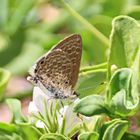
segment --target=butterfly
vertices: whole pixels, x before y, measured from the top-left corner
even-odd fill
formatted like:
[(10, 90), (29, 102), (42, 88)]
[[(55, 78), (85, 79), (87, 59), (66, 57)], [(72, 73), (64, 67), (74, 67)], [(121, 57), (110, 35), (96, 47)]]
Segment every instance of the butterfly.
[(79, 70), (81, 58), (82, 50), (82, 40), (80, 35), (78, 34), (74, 34), (67, 37), (62, 40), (51, 49), (44, 55), (40, 58), (37, 61), (31, 68), (29, 71), (29, 75), (27, 79), (35, 85), (39, 87), (45, 93), (52, 98), (60, 99), (71, 98), (75, 97), (75, 93), (74, 88), (76, 84), (78, 77)]

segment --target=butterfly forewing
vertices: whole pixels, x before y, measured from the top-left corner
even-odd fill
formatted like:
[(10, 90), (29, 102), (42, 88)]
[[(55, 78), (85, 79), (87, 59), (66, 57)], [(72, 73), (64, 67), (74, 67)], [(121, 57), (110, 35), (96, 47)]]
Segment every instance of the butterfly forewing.
[(75, 35), (72, 35), (59, 42), (52, 50), (59, 49), (57, 48), (64, 50), (62, 51), (66, 52), (67, 56), (72, 63), (73, 70), (72, 73), (71, 77), (72, 83), (72, 85), (73, 89), (77, 81), (78, 77), (79, 70), (81, 57), (82, 51), (82, 43), (81, 36), (77, 34), (73, 34)]
[(81, 44), (81, 39), (80, 35), (75, 34), (68, 37), (61, 41), (55, 46), (45, 55), (39, 59), (36, 63), (34, 70), (34, 74), (43, 85), (46, 89), (51, 88), (51, 89), (54, 88), (58, 90), (64, 91), (64, 95), (69, 89), (71, 91), (71, 95), (73, 93), (73, 89), (77, 81), (80, 63), (82, 49)]

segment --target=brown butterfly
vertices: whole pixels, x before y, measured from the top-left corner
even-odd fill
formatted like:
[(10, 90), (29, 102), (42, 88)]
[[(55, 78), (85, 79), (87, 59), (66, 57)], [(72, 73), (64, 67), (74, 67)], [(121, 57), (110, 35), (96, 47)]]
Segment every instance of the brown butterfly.
[(75, 96), (74, 93), (74, 88), (76, 84), (78, 77), (79, 70), (81, 57), (82, 51), (82, 43), (81, 36), (77, 34), (72, 35), (65, 38), (57, 44), (47, 53), (41, 57), (29, 71), (30, 76), (27, 79), (33, 83), (35, 85), (39, 87), (48, 95), (53, 98), (63, 99), (68, 98), (72, 98)]

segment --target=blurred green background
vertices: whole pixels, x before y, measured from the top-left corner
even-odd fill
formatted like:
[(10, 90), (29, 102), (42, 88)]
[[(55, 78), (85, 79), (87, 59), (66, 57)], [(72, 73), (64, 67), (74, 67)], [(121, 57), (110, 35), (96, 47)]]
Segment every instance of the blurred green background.
[[(29, 68), (32, 66), (36, 59), (46, 52), (61, 39), (71, 34), (76, 33), (80, 34), (82, 36), (83, 44), (83, 48), (81, 64), (81, 69), (90, 66), (101, 64), (102, 71), (95, 75), (92, 73), (85, 77), (81, 77), (77, 85), (78, 92), (81, 92), (81, 96), (86, 96), (82, 93), (89, 95), (91, 91), (97, 93), (101, 90), (96, 88), (99, 84), (105, 81), (106, 77), (105, 70), (106, 72), (106, 67), (105, 63), (107, 59), (109, 52), (109, 37), (111, 30), (111, 23), (113, 18), (119, 15), (127, 15), (132, 17), (140, 21), (140, 0), (116, 0), (118, 1), (110, 0), (65, 0), (65, 2), (71, 7), (67, 7), (62, 0), (1, 0), (0, 3), (0, 69), (0, 92), (1, 106), (0, 108), (1, 112), (5, 111), (5, 107), (3, 105), (4, 99), (11, 97), (15, 97), (21, 99), (23, 102), (23, 106), (28, 104), (29, 99), (30, 100), (32, 87), (26, 80), (28, 73)], [(104, 35), (105, 41), (101, 40), (99, 36), (92, 29), (91, 24), (95, 27)], [(5, 121), (3, 114), (0, 119)], [(89, 85), (91, 83), (92, 87)], [(87, 89), (83, 88), (86, 87)]]

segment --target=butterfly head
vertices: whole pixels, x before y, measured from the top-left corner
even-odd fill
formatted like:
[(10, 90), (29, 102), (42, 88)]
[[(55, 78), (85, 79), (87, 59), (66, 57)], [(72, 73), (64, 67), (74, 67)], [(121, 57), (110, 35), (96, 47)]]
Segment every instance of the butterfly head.
[(37, 85), (38, 83), (38, 78), (36, 77), (28, 76), (27, 79), (29, 81), (34, 85)]
[(38, 83), (38, 78), (35, 74), (35, 70), (36, 64), (30, 68), (29, 73), (29, 77), (28, 75), (27, 80), (31, 82), (33, 85), (37, 85)]

